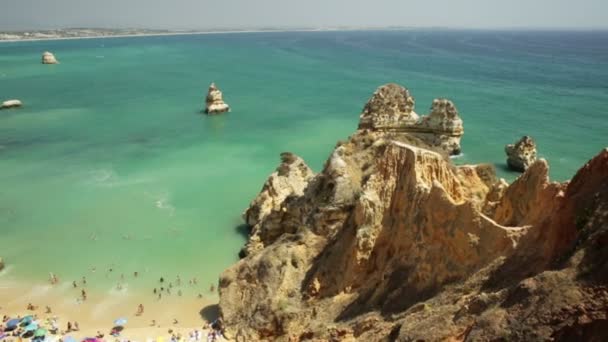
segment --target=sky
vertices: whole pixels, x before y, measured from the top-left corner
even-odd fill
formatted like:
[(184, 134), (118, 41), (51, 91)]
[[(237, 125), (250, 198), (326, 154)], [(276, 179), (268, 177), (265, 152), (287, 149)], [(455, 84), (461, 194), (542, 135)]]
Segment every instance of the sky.
[(0, 30), (17, 30), (80, 27), (175, 29), (205, 29), (258, 28), (279, 27), (283, 28), (348, 26), (353, 27), (385, 27), (392, 26), (415, 27), (480, 28), (565, 28), (588, 29), (608, 28), (608, 0), (384, 0), (0, 0)]

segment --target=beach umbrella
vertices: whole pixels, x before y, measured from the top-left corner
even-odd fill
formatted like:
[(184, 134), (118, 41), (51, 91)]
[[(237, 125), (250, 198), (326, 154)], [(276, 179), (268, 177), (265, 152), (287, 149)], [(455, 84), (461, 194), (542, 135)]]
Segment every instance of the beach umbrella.
[(38, 329), (38, 324), (34, 322), (30, 323), (30, 324), (26, 326), (24, 330), (27, 332), (32, 331), (34, 331)]
[(70, 336), (67, 336), (63, 338), (63, 341), (66, 342), (77, 342), (77, 341), (74, 337)]
[(119, 318), (114, 321), (114, 325), (117, 326), (122, 326), (126, 324), (127, 323), (127, 319), (125, 318)]
[(46, 334), (47, 332), (48, 331), (42, 328), (40, 328), (36, 330), (34, 334), (35, 337), (44, 337)]
[(103, 340), (96, 338), (86, 338), (81, 341), (83, 342), (103, 342)]
[(31, 323), (32, 321), (33, 323), (33, 316), (29, 315), (24, 317), (20, 320), (20, 322), (21, 324), (26, 325)]
[(18, 319), (12, 319), (6, 322), (6, 327), (9, 328), (13, 328), (17, 326), (19, 324), (20, 320)]

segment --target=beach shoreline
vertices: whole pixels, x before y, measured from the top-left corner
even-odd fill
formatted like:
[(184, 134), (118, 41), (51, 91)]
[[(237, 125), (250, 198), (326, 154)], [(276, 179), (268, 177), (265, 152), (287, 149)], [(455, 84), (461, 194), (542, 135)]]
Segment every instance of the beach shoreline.
[[(176, 287), (171, 295), (166, 295), (160, 300), (154, 295), (131, 291), (127, 293), (109, 293), (87, 288), (88, 297), (84, 301), (80, 299), (81, 287), (73, 288), (71, 284), (66, 282), (53, 285), (28, 283), (2, 280), (0, 284), (0, 317), (6, 316), (11, 318), (35, 315), (40, 324), (52, 319), (57, 319), (59, 330), (57, 337), (70, 335), (76, 339), (95, 336), (100, 332), (109, 337), (115, 319), (125, 318), (129, 321), (120, 337), (135, 340), (155, 339), (159, 336), (164, 336), (167, 341), (172, 333), (187, 337), (190, 332), (196, 329), (201, 331), (218, 316), (218, 298), (214, 295), (201, 298), (191, 295), (178, 296)], [(78, 322), (79, 331), (66, 332), (68, 322)], [(145, 308), (142, 315), (137, 314), (139, 304)], [(30, 304), (34, 306), (34, 310), (27, 308)], [(52, 311), (47, 313), (47, 307)]]

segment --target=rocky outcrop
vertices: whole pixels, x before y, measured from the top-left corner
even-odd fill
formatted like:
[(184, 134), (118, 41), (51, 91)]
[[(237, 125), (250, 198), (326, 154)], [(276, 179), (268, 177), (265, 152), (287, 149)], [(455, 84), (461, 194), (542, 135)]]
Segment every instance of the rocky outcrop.
[(42, 56), (42, 64), (60, 64), (52, 53), (47, 51), (48, 52), (44, 52)]
[(446, 99), (435, 99), (432, 104), (430, 115), (420, 117), (414, 110), (415, 101), (409, 90), (396, 84), (388, 84), (378, 88), (365, 106), (360, 117), (359, 128), (388, 132), (403, 133), (417, 137), (429, 144), (440, 148), (450, 155), (457, 155), (461, 152), (460, 141), (464, 132), (463, 123), (454, 104)]
[(218, 114), (228, 112), (230, 108), (223, 100), (223, 95), (221, 91), (216, 87), (215, 83), (211, 83), (209, 87), (207, 96), (206, 97), (206, 102), (205, 113), (210, 114)]
[[(546, 160), (538, 160), (512, 184), (496, 179), (493, 168), (487, 165), (454, 166), (442, 148), (404, 131), (385, 130), (363, 123), (368, 117), (362, 115), (360, 129), (347, 140), (338, 144), (319, 173), (314, 175), (301, 159), (290, 154), (282, 156), (282, 162), (245, 214), (246, 221), (253, 226), (246, 257), (223, 273), (219, 281), (220, 311), (228, 335), (238, 341), (336, 341), (545, 340), (578, 336), (602, 337), (606, 330), (599, 329), (607, 319), (608, 292), (608, 148), (592, 160), (568, 183), (550, 182)], [(367, 104), (374, 113), (385, 107), (386, 119), (396, 116), (413, 121), (407, 89), (391, 87), (396, 92), (398, 101), (388, 92), (384, 103), (375, 98)], [(437, 103), (438, 118), (451, 115), (448, 102)]]
[[(253, 200), (243, 216), (246, 223), (252, 228), (249, 240), (242, 252), (242, 255), (247, 255), (264, 247), (264, 242), (268, 243), (283, 233), (282, 231), (276, 232), (269, 228), (263, 228), (261, 225), (272, 212), (280, 212), (284, 209), (281, 206), (289, 196), (302, 196), (308, 182), (314, 175), (312, 171), (301, 158), (291, 153), (286, 152), (281, 154), (281, 163), (274, 173), (272, 173), (264, 185), (258, 196)], [(266, 227), (271, 226), (266, 223)]]
[(22, 106), (22, 102), (20, 100), (12, 99), (14, 100), (9, 100), (5, 101), (0, 104), (0, 109), (6, 109), (20, 107)]
[(528, 136), (524, 136), (518, 141), (514, 144), (510, 144), (505, 146), (505, 151), (507, 155), (507, 163), (510, 168), (516, 171), (523, 172), (534, 163), (537, 159), (537, 155), (536, 144), (532, 138)]

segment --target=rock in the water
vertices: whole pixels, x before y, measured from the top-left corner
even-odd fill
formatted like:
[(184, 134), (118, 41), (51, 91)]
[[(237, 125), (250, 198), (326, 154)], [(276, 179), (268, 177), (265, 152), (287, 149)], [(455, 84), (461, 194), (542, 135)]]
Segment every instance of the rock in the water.
[(408, 89), (396, 84), (388, 84), (378, 88), (365, 106), (360, 118), (359, 128), (398, 133), (405, 133), (418, 138), (433, 146), (438, 147), (450, 155), (457, 155), (461, 152), (460, 141), (464, 132), (463, 123), (454, 104), (446, 99), (435, 99), (432, 104), (431, 113), (426, 116), (419, 117), (414, 110), (415, 101)]
[(493, 168), (486, 165), (454, 165), (444, 152), (447, 145), (415, 137), (420, 131), (404, 131), (400, 122), (409, 121), (444, 132), (457, 130), (455, 109), (446, 101), (438, 101), (428, 119), (415, 119), (412, 98), (404, 88), (392, 87), (365, 107), (361, 128), (333, 150), (322, 171), (314, 175), (300, 158), (286, 153), (277, 171), (272, 174), (244, 216), (253, 228), (245, 257), (222, 274), (219, 282), (220, 310), (228, 334), (238, 341), (411, 341), (566, 340), (574, 336), (584, 336), (590, 340), (606, 340), (608, 330), (599, 328), (607, 323), (608, 292), (608, 148), (581, 169), (570, 183), (549, 182), (547, 161), (539, 160), (512, 184), (496, 179)]
[(206, 105), (205, 112), (208, 114), (217, 114), (221, 113), (228, 112), (230, 109), (229, 105), (224, 102), (222, 92), (216, 87), (215, 83), (211, 83), (209, 87), (207, 96), (206, 97)]
[(47, 51), (48, 52), (44, 52), (42, 56), (42, 64), (57, 64), (59, 63), (55, 57), (52, 53)]
[(6, 109), (10, 108), (21, 107), (22, 106), (22, 102), (20, 100), (12, 99), (14, 100), (9, 100), (5, 101), (0, 104), (0, 109)]
[(507, 155), (507, 163), (510, 168), (516, 171), (523, 172), (529, 168), (537, 159), (537, 153), (536, 144), (532, 138), (528, 136), (524, 136), (518, 141), (514, 144), (510, 144), (505, 146), (505, 151)]

